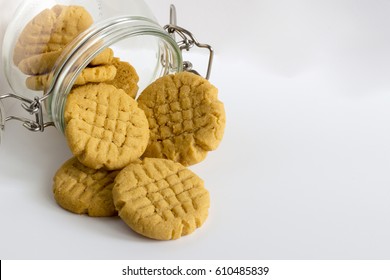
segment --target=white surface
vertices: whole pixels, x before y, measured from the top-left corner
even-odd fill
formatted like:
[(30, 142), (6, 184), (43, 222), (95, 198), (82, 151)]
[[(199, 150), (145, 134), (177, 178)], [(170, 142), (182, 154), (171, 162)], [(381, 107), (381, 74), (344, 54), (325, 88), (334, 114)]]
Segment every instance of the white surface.
[[(175, 241), (161, 242), (145, 239), (135, 234), (118, 218), (91, 218), (68, 213), (57, 206), (51, 194), (51, 181), (55, 171), (70, 156), (63, 137), (52, 128), (41, 134), (28, 133), (17, 123), (8, 123), (0, 152), (0, 259), (7, 259), (321, 259), (386, 259), (390, 257), (390, 172), (390, 1), (317, 0), (209, 1), (173, 1), (147, 0), (162, 24), (167, 23), (169, 3), (175, 3), (178, 13), (178, 23), (194, 32), (199, 40), (214, 45), (216, 55), (211, 80), (220, 90), (220, 99), (226, 104), (227, 124), (224, 140), (218, 150), (209, 154), (206, 160), (191, 168), (204, 179), (212, 198), (209, 218), (203, 227), (191, 235)], [(8, 9), (2, 9), (1, 31), (9, 14)], [(1, 76), (1, 93), (8, 90)], [(1, 7), (15, 5), (2, 0)]]

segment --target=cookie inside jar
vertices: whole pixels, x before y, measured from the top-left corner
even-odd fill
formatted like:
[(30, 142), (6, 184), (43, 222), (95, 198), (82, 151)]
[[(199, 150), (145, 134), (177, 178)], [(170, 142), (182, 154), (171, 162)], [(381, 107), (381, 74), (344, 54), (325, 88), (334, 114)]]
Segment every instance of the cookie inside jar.
[(3, 51), (5, 71), (8, 82), (14, 93), (32, 100), (37, 97), (45, 104), (45, 118), (56, 126), (60, 131), (64, 131), (64, 112), (66, 97), (73, 88), (92, 83), (101, 83), (110, 84), (125, 91), (131, 98), (136, 98), (140, 91), (153, 81), (161, 76), (183, 70), (181, 52), (175, 41), (156, 20), (148, 6), (141, 0), (117, 1), (58, 0), (50, 1), (27, 0), (22, 3), (8, 27), (4, 38)]

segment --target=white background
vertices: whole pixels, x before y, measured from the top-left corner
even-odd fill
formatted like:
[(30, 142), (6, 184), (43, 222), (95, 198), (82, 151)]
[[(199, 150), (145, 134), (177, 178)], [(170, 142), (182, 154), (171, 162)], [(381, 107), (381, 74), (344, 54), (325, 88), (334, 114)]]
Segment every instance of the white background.
[[(52, 177), (61, 164), (71, 156), (62, 135), (51, 127), (43, 133), (29, 133), (17, 123), (7, 123), (0, 151), (0, 259), (370, 259), (388, 259), (390, 255), (390, 48), (390, 0), (324, 0), (176, 1), (146, 0), (162, 25), (168, 22), (169, 3), (175, 3), (178, 13), (178, 24), (193, 31), (199, 40), (213, 45), (216, 53), (211, 80), (218, 88), (227, 113), (227, 125), (224, 139), (218, 150), (209, 154), (206, 160), (190, 168), (204, 179), (212, 198), (209, 217), (204, 226), (192, 234), (175, 241), (162, 242), (146, 239), (134, 233), (118, 218), (92, 218), (68, 213), (56, 205), (51, 192)], [(18, 0), (1, 0), (1, 38)], [(10, 91), (1, 72), (0, 88), (2, 93)], [(17, 109), (16, 105), (9, 104), (7, 114)]]

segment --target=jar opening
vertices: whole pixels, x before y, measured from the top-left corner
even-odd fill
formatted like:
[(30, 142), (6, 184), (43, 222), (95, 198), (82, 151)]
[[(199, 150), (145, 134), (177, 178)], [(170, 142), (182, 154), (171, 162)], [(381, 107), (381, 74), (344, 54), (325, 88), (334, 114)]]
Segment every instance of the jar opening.
[[(128, 63), (136, 70), (138, 94), (154, 80), (165, 75), (183, 71), (183, 62), (181, 48), (171, 35), (158, 24), (149, 8), (142, 0), (116, 0), (110, 1), (66, 0), (41, 1), (37, 0), (24, 0), (7, 28), (3, 44), (3, 55), (6, 78), (13, 92), (19, 96), (38, 103), (40, 108), (42, 103), (45, 111), (39, 119), (39, 127), (43, 128), (49, 125), (55, 125), (61, 132), (65, 131), (64, 114), (67, 96), (75, 86), (79, 86), (78, 79), (85, 71), (95, 67), (92, 62), (99, 57), (108, 49), (112, 49), (114, 56), (124, 62)], [(4, 126), (4, 122), (10, 120), (1, 115), (0, 132)], [(99, 79), (86, 82), (108, 82), (108, 79), (101, 81)], [(1, 108), (0, 114), (4, 114)]]
[(93, 26), (81, 34), (69, 45), (65, 49), (58, 60), (49, 78), (49, 82), (44, 94), (48, 96), (46, 104), (47, 110), (57, 128), (64, 132), (65, 127), (64, 118), (64, 112), (66, 101), (66, 97), (69, 93), (74, 85), (77, 78), (85, 68), (89, 65), (91, 61), (108, 48), (112, 49), (114, 56), (123, 61), (127, 62), (135, 68), (139, 77), (138, 86), (138, 94), (148, 85), (156, 79), (164, 75), (182, 71), (183, 64), (182, 59), (181, 52), (177, 44), (169, 34), (160, 26), (155, 22), (147, 18), (132, 16), (126, 16), (108, 19)]

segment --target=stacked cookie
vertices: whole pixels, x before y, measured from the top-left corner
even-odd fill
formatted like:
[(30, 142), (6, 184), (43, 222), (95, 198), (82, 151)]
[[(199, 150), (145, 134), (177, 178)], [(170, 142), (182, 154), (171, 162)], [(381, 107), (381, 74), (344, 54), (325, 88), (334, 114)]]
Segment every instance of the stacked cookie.
[(105, 168), (109, 170), (121, 169), (131, 162), (139, 158), (143, 153), (147, 146), (149, 138), (149, 125), (144, 112), (139, 108), (137, 103), (133, 98), (126, 94), (124, 90), (116, 88), (115, 86), (103, 83), (97, 84), (89, 84), (75, 88), (68, 96), (64, 115), (66, 127), (65, 128), (65, 133), (69, 147), (73, 154), (78, 158), (80, 162), (89, 167), (96, 169)]
[[(138, 88), (138, 76), (135, 69), (128, 63), (115, 58), (112, 49), (106, 49), (100, 54), (80, 74), (67, 98), (64, 115), (66, 137), (69, 148), (74, 156), (62, 165), (54, 176), (53, 192), (55, 199), (59, 205), (70, 212), (97, 217), (118, 215), (136, 232), (150, 238), (162, 240), (176, 239), (192, 232), (203, 224), (207, 217), (210, 204), (210, 197), (202, 179), (186, 167), (200, 162), (206, 158), (208, 152), (216, 149), (222, 139), (226, 120), (223, 103), (218, 100), (218, 90), (205, 79), (192, 73), (184, 72), (161, 77), (147, 87), (136, 99)], [(79, 22), (90, 17), (84, 15), (84, 8), (72, 6), (60, 8), (56, 6), (50, 10), (46, 10), (39, 14), (26, 28), (34, 29), (36, 35), (40, 29), (46, 41), (40, 43), (47, 54), (53, 57), (87, 25)], [(27, 64), (40, 71), (24, 71), (22, 60), (31, 59), (31, 46), (26, 45), (24, 39), (20, 39), (20, 46), (15, 50), (19, 69), (29, 76), (26, 83), (30, 89), (43, 90), (48, 84), (48, 73), (53, 65), (36, 60)], [(53, 30), (57, 30), (58, 25), (64, 30), (73, 30), (69, 35), (60, 40)], [(43, 22), (51, 22), (50, 28)], [(68, 18), (74, 16), (74, 21)]]
[[(88, 83), (108, 82), (112, 81), (116, 77), (118, 69), (116, 67), (112, 62), (113, 60), (113, 51), (109, 48), (107, 48), (91, 61), (87, 67), (83, 69), (79, 76), (75, 79), (74, 86), (84, 85)], [(32, 75), (26, 78), (26, 87), (32, 90), (38, 91), (42, 91), (50, 85), (50, 73), (43, 73), (38, 75)], [(37, 61), (31, 65), (36, 65), (36, 67), (40, 67), (39, 65), (45, 63), (44, 59), (43, 61)], [(46, 69), (50, 72), (53, 69)]]
[(223, 136), (226, 121), (224, 107), (223, 103), (218, 100), (218, 89), (205, 79), (197, 75), (188, 72), (185, 72), (174, 75), (168, 75), (157, 80), (146, 88), (138, 98), (139, 107), (146, 113), (150, 126), (150, 140), (144, 156), (170, 159), (181, 163), (186, 166), (192, 165), (204, 160), (208, 152), (216, 149), (219, 145)]
[(136, 101), (121, 90), (106, 84), (92, 84), (76, 88), (68, 97), (65, 114), (67, 142), (75, 157), (67, 162), (59, 169), (54, 178), (54, 196), (59, 205), (71, 212), (93, 216), (107, 216), (118, 215), (135, 231), (150, 238), (163, 240), (176, 239), (192, 232), (203, 224), (207, 217), (210, 204), (209, 192), (204, 186), (204, 181), (186, 167), (199, 162), (205, 158), (208, 152), (217, 148), (222, 139), (225, 122), (225, 114), (223, 104), (218, 100), (216, 88), (203, 78), (189, 72), (181, 72), (158, 79), (144, 90)]
[[(49, 74), (53, 69), (57, 61), (64, 51), (66, 46), (81, 33), (90, 27), (93, 23), (92, 17), (84, 7), (78, 6), (55, 5), (53, 8), (44, 10), (34, 17), (25, 27), (22, 31), (16, 43), (13, 54), (13, 61), (20, 71), (28, 76), (26, 79), (26, 87), (32, 90), (41, 91), (45, 89), (49, 84)], [(114, 58), (112, 49), (108, 48), (97, 55), (81, 73), (74, 82), (75, 87), (89, 83), (98, 83), (103, 82), (115, 85), (116, 87), (124, 89), (127, 94), (134, 98), (138, 89), (137, 85), (138, 77), (135, 70), (129, 63), (121, 61), (119, 58)]]
[(54, 196), (58, 204), (65, 209), (74, 213), (98, 217), (119, 215), (126, 224), (137, 233), (147, 237), (159, 240), (165, 240), (176, 239), (191, 233), (203, 224), (207, 217), (210, 204), (209, 193), (204, 186), (204, 181), (191, 171), (180, 164), (170, 160), (153, 158), (146, 158), (134, 161), (119, 171), (109, 171), (105, 169), (98, 170), (86, 167), (75, 158), (71, 158), (59, 169), (54, 177)]
[(78, 35), (92, 25), (93, 20), (90, 14), (81, 6), (71, 6), (57, 5), (52, 8), (44, 10), (33, 18), (24, 28), (19, 37), (14, 49), (13, 61), (24, 74), (31, 75), (40, 75), (50, 72), (59, 56), (60, 56), (65, 46), (73, 40)]

